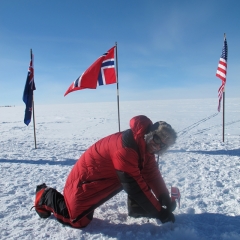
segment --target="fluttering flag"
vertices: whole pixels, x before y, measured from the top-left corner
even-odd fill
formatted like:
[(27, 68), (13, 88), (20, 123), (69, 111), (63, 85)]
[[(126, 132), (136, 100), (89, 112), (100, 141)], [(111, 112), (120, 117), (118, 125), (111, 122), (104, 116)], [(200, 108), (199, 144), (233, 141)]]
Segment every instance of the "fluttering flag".
[(78, 78), (73, 82), (67, 90), (64, 95), (65, 96), (69, 93), (75, 91), (88, 88), (89, 89), (95, 89), (98, 87), (96, 86), (112, 84), (117, 82), (115, 67), (115, 46), (114, 46), (101, 56)]
[(31, 51), (31, 58), (28, 71), (26, 82), (23, 94), (23, 101), (26, 105), (24, 120), (24, 122), (27, 126), (31, 122), (33, 99), (33, 91), (36, 90), (35, 84), (34, 81), (34, 72), (33, 59), (33, 55)]
[(171, 187), (171, 201), (177, 201), (179, 206), (180, 209), (180, 201), (181, 195), (179, 189), (176, 187)]
[(224, 42), (222, 50), (222, 53), (219, 62), (216, 74), (216, 76), (222, 80), (222, 83), (218, 91), (219, 104), (218, 105), (218, 110), (220, 113), (221, 106), (221, 102), (225, 86), (226, 81), (227, 69), (227, 65), (228, 51), (227, 40), (225, 36), (224, 37)]

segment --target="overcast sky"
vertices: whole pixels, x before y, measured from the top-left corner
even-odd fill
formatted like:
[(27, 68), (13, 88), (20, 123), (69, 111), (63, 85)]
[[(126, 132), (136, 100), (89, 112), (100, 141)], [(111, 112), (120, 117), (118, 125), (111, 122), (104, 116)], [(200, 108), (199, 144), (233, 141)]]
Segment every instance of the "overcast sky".
[(118, 48), (118, 68), (120, 101), (183, 98), (216, 98), (217, 103), (217, 92), (222, 82), (215, 75), (223, 44), (223, 34), (226, 32), (229, 50), (228, 59), (228, 69), (226, 89), (226, 98), (239, 97), (240, 81), (239, 75), (240, 57), (240, 1), (236, 0), (225, 1), (219, 0), (188, 1), (180, 0), (165, 1), (157, 0), (120, 1), (110, 0), (95, 0), (89, 1), (73, 0), (69, 1), (45, 0), (38, 1), (28, 0), (0, 0), (0, 105), (22, 105), (22, 95), (26, 79), (30, 57), (30, 49), (32, 48), (34, 55), (35, 77), (36, 91), (34, 92), (35, 104), (48, 104), (82, 102), (111, 101), (116, 101), (116, 84), (100, 87), (96, 90), (84, 90), (73, 92), (64, 97), (65, 92), (73, 81), (77, 79), (97, 58), (117, 43)]

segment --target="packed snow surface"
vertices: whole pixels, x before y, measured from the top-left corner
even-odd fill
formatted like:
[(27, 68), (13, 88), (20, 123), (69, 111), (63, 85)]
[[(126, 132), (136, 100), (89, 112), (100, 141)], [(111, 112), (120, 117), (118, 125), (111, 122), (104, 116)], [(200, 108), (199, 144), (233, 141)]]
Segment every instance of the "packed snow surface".
[(131, 102), (120, 102), (120, 120), (121, 130), (129, 129), (129, 120), (136, 115), (146, 115), (154, 122), (161, 120), (167, 121), (178, 133), (177, 143), (164, 155), (159, 159), (159, 167), (168, 188), (175, 186), (179, 188), (181, 193), (181, 205), (175, 211), (176, 222), (163, 224), (159, 220), (144, 218), (135, 219), (128, 216), (126, 204), (127, 194), (123, 191), (95, 210), (94, 219), (85, 229), (75, 229), (61, 225), (53, 216), (47, 219), (40, 219), (34, 210), (30, 210), (34, 203), (36, 185), (44, 182), (62, 193), (65, 181), (72, 167), (84, 151), (96, 141), (103, 137), (118, 131), (118, 114), (117, 103), (92, 103), (61, 105), (35, 105), (36, 139), (37, 149), (34, 142), (33, 120), (28, 127), (23, 122), (25, 106), (5, 107), (0, 107), (0, 239), (86, 239), (160, 239), (164, 240), (209, 239), (240, 240), (240, 99), (226, 99), (225, 107), (224, 142), (223, 141), (223, 114), (217, 112), (217, 99), (174, 100)]

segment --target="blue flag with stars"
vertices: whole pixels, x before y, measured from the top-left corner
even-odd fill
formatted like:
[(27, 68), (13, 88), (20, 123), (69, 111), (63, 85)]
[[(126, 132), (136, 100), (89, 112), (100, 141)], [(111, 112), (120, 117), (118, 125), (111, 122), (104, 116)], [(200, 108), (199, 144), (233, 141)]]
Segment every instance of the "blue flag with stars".
[(31, 58), (28, 71), (26, 82), (23, 94), (23, 101), (26, 105), (24, 120), (24, 123), (28, 126), (31, 121), (32, 112), (33, 98), (33, 91), (36, 90), (34, 80), (34, 76), (33, 59), (33, 55), (31, 51)]

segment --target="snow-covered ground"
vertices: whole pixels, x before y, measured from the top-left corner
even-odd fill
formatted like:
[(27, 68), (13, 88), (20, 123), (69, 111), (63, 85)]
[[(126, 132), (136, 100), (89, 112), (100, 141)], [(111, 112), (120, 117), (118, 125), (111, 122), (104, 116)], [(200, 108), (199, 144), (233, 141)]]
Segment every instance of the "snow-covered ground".
[(225, 128), (225, 142), (222, 141), (222, 112), (217, 114), (217, 99), (206, 99), (202, 100), (174, 100), (135, 102), (120, 102), (121, 131), (129, 128), (129, 120), (134, 116), (142, 114), (147, 116), (154, 122), (160, 120), (168, 121), (178, 133), (178, 139), (175, 145), (160, 159), (159, 166), (169, 190), (171, 185), (179, 188), (181, 193), (181, 206), (175, 210), (176, 222), (162, 225), (159, 220), (143, 218), (135, 219), (127, 216), (126, 201), (126, 193), (122, 192), (95, 210), (93, 221), (85, 229), (75, 229), (61, 225), (53, 216), (47, 219), (40, 219), (34, 210), (30, 211), (34, 201), (36, 185), (44, 182), (62, 192), (68, 174), (76, 161), (83, 152), (98, 139), (118, 131), (117, 103), (99, 103), (67, 105), (35, 105), (36, 130), (37, 150), (34, 145), (33, 122), (27, 127), (23, 122), (25, 106), (7, 107), (0, 107), (0, 239), (88, 239), (166, 239), (170, 240), (183, 239), (222, 239), (227, 240), (240, 239), (240, 99), (226, 99)]

